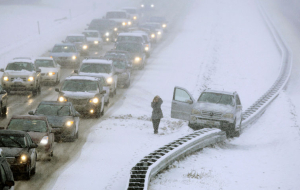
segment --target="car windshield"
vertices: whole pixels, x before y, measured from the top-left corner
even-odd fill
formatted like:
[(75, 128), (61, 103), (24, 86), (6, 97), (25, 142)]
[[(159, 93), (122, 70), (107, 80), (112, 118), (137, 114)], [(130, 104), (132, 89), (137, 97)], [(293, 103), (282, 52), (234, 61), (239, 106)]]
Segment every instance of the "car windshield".
[(19, 71), (23, 70), (32, 71), (34, 70), (34, 67), (32, 63), (24, 62), (16, 62), (12, 63), (9, 63), (6, 68), (6, 70), (12, 70)]
[(136, 14), (137, 12), (137, 10), (135, 9), (124, 9), (125, 11), (131, 14)]
[(115, 19), (126, 18), (126, 13), (124, 12), (107, 12), (106, 17), (108, 19)]
[(71, 46), (66, 45), (62, 46), (54, 46), (53, 50), (51, 51), (56, 53), (59, 52), (66, 52), (67, 53), (72, 52), (76, 52), (76, 50), (74, 46)]
[(121, 69), (126, 69), (126, 62), (122, 60), (114, 60), (113, 63), (116, 68)]
[(156, 29), (160, 28), (160, 25), (152, 24), (144, 24), (146, 25), (142, 25), (139, 27), (148, 29), (152, 31)]
[(24, 119), (12, 119), (9, 124), (8, 127), (9, 130), (19, 130), (29, 132), (40, 132), (44, 133), (47, 132), (47, 125), (45, 121), (44, 120)]
[(201, 94), (198, 100), (198, 102), (205, 102), (221, 104), (228, 105), (234, 105), (233, 96), (231, 95), (221, 94), (215, 93), (205, 92)]
[(123, 44), (117, 44), (116, 49), (116, 50), (127, 51), (133, 53), (135, 53), (140, 52), (140, 48), (139, 44), (121, 43)]
[(80, 92), (93, 92), (97, 91), (97, 83), (96, 81), (82, 80), (66, 80), (63, 85), (62, 90), (63, 91)]
[(126, 55), (124, 54), (110, 53), (106, 53), (104, 57), (104, 58), (109, 59), (126, 59)]
[(53, 68), (54, 66), (53, 60), (37, 60), (36, 59), (35, 64), (37, 67), (37, 68), (42, 67)]
[(24, 135), (10, 134), (1, 134), (0, 137), (0, 147), (4, 147), (17, 148), (25, 148), (26, 146), (26, 141)]
[(110, 64), (90, 64), (86, 63), (82, 65), (80, 69), (80, 72), (91, 73), (111, 73), (111, 71), (112, 69)]
[(128, 41), (141, 43), (142, 41), (141, 37), (133, 36), (118, 36), (117, 41), (120, 42)]
[(87, 37), (92, 37), (97, 38), (98, 37), (98, 33), (96, 32), (83, 32), (83, 34)]
[(64, 105), (46, 104), (40, 104), (37, 109), (36, 112), (37, 115), (55, 116), (70, 116), (70, 106), (68, 105)]
[(67, 36), (66, 41), (67, 42), (72, 42), (70, 43), (79, 42), (84, 42), (85, 38), (84, 36)]

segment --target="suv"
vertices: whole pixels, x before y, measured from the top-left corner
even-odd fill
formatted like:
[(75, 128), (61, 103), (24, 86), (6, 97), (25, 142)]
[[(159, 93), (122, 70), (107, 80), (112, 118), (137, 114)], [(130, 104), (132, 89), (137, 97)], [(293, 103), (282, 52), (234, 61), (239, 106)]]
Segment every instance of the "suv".
[(89, 25), (88, 23), (88, 30), (95, 30), (99, 31), (100, 34), (103, 40), (104, 41), (108, 42), (110, 41), (114, 41), (117, 35), (118, 30), (118, 26), (117, 22), (113, 21), (114, 20), (100, 19), (93, 19)]
[(133, 19), (133, 23), (135, 24), (139, 24), (138, 23), (140, 19), (140, 15), (141, 16), (139, 13), (138, 9), (135, 7), (125, 7), (121, 9), (124, 10), (130, 15), (131, 19)]
[(14, 181), (13, 174), (10, 168), (10, 166), (6, 159), (2, 153), (2, 149), (0, 147), (0, 190), (13, 190), (14, 188)]
[(105, 18), (111, 20), (112, 20), (118, 23), (119, 27), (118, 28), (123, 31), (128, 29), (128, 27), (132, 25), (132, 21), (131, 21), (130, 17), (125, 10), (118, 10), (116, 11), (108, 11), (106, 14)]
[(10, 91), (32, 91), (32, 95), (37, 95), (41, 90), (40, 75), (41, 77), (41, 69), (37, 69), (35, 65), (33, 60), (29, 58), (23, 58), (19, 59), (19, 58), (11, 60), (8, 64), (5, 70), (5, 72), (4, 69), (0, 69), (1, 72), (4, 72), (3, 74), (2, 80), (1, 80), (3, 88), (7, 93), (10, 93)]
[(86, 76), (86, 75), (95, 77), (104, 76), (106, 79), (106, 85), (110, 87), (110, 96), (112, 97), (116, 94), (117, 88), (117, 82), (118, 78), (116, 72), (116, 70), (113, 64), (113, 61), (99, 58), (88, 58), (84, 60), (83, 60), (82, 64), (79, 70), (75, 70), (74, 73), (76, 73), (79, 75)]
[(236, 92), (231, 92), (208, 90), (204, 90), (201, 94), (197, 101), (196, 101), (186, 89), (179, 87), (175, 87), (174, 90), (171, 111), (171, 117), (174, 118), (181, 119), (189, 121), (189, 127), (195, 130), (201, 129), (205, 127), (215, 127), (225, 131), (228, 137), (239, 136), (241, 128), (242, 116), (242, 107), (240, 99)]
[(104, 94), (107, 92), (103, 88), (101, 81), (97, 77), (83, 76), (71, 76), (66, 78), (62, 85), (61, 89), (56, 88), (55, 91), (59, 92), (58, 99), (59, 102), (72, 102), (73, 105), (77, 112), (81, 113), (85, 115), (95, 115), (97, 118), (104, 114)]
[(61, 41), (64, 43), (71, 43), (75, 45), (78, 51), (80, 51), (80, 55), (89, 55), (89, 50), (87, 37), (83, 34), (70, 34), (66, 37), (65, 41)]
[(77, 50), (76, 46), (73, 44), (69, 43), (65, 43), (63, 44), (55, 44), (55, 45), (50, 53), (50, 57), (54, 59), (56, 63), (57, 63), (62, 66), (71, 66), (74, 68), (75, 68), (79, 67), (80, 63), (80, 54)]

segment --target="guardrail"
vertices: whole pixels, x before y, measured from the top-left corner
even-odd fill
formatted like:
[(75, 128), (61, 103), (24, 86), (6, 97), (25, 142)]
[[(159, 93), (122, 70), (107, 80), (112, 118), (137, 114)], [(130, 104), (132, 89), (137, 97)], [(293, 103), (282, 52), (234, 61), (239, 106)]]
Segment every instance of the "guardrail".
[[(226, 140), (226, 133), (218, 129), (211, 129), (207, 128), (195, 132), (172, 142), (151, 153), (147, 156), (146, 156), (132, 168), (129, 181), (126, 188), (128, 190), (147, 190), (151, 178), (161, 171), (169, 166), (173, 162), (191, 153), (208, 146)], [(268, 106), (278, 95), (282, 89), (284, 89), (288, 82), (292, 66), (292, 57), (289, 49), (281, 37), (270, 19), (261, 5), (259, 4), (260, 13), (264, 19), (277, 46), (282, 56), (282, 64), (279, 75), (274, 83), (268, 91), (263, 95), (243, 113), (242, 129), (245, 128), (255, 121), (261, 116)]]

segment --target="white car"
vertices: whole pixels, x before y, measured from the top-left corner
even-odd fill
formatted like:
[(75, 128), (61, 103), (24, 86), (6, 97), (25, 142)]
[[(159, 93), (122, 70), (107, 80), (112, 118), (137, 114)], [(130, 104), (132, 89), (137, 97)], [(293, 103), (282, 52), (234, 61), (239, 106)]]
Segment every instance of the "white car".
[(103, 47), (103, 40), (101, 35), (99, 31), (95, 30), (86, 30), (82, 33), (86, 36), (89, 48), (91, 49), (94, 48), (98, 50), (102, 49)]
[(113, 64), (113, 61), (99, 58), (88, 58), (84, 60), (83, 60), (81, 66), (79, 70), (75, 70), (74, 73), (78, 73), (78, 75), (85, 76), (90, 76), (97, 77), (104, 76), (106, 80), (106, 82), (105, 86), (109, 86), (110, 95), (112, 98), (115, 94), (116, 96), (117, 86), (117, 81), (118, 77), (116, 73), (116, 70)]
[(40, 69), (41, 69), (41, 82), (50, 82), (56, 84), (57, 84), (60, 82), (61, 76), (61, 66), (56, 63), (53, 59), (54, 58), (46, 57), (39, 57), (35, 59), (35, 66)]

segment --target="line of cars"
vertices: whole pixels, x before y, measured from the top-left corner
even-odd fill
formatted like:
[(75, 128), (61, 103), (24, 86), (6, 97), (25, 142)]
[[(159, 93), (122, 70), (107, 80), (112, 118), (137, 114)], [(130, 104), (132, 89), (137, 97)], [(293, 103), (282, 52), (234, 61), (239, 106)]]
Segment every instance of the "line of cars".
[[(26, 57), (17, 57), (9, 61), (5, 69), (0, 69), (3, 73), (1, 80), (0, 93), (1, 113), (4, 117), (7, 113), (7, 99), (9, 94), (16, 91), (30, 91), (34, 96), (41, 93), (41, 87), (43, 83), (59, 84), (61, 80), (61, 68), (71, 66), (75, 71), (63, 81), (59, 88), (54, 89), (58, 92), (57, 101), (42, 101), (35, 110), (29, 111), (27, 115), (15, 115), (11, 117), (6, 127), (0, 127), (0, 146), (2, 154), (6, 156), (6, 161), (14, 175), (19, 174), (24, 175), (27, 180), (36, 173), (36, 164), (38, 160), (51, 160), (55, 151), (55, 142), (68, 141), (75, 141), (79, 136), (80, 117), (85, 116), (98, 118), (104, 115), (105, 107), (116, 94), (119, 87), (128, 88), (131, 83), (134, 70), (144, 68), (153, 48), (153, 43), (159, 42), (162, 38), (165, 26), (160, 23), (150, 23), (144, 22), (138, 8), (126, 7), (120, 10), (108, 11), (103, 18), (94, 19), (82, 33), (68, 35), (61, 43), (57, 43), (49, 52), (49, 57), (30, 58)], [(91, 51), (99, 52), (106, 43), (114, 44), (114, 48), (108, 51), (102, 56), (94, 57), (89, 55)], [(1, 185), (9, 187), (13, 186), (13, 180), (10, 173), (5, 180), (1, 178)]]

